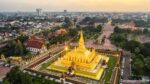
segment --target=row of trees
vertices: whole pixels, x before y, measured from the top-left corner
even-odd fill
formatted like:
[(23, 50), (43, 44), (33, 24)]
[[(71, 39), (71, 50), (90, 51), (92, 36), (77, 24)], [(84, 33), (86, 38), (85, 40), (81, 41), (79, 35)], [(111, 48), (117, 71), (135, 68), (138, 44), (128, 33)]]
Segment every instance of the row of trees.
[(62, 22), (64, 22), (63, 26), (64, 28), (68, 28), (72, 26), (73, 24), (70, 18), (69, 17), (65, 17), (64, 21)]
[[(57, 30), (62, 29), (62, 27), (57, 27), (50, 30), (44, 31), (40, 33), (38, 33), (45, 36), (47, 40), (46, 45), (47, 43), (47, 48), (50, 44), (51, 45), (59, 43), (62, 43), (71, 39), (78, 35), (78, 29), (74, 28), (75, 29), (70, 28), (66, 28), (64, 29), (68, 32), (61, 35), (56, 36), (55, 33)], [(77, 40), (75, 39), (77, 38), (73, 39), (73, 40)]]
[[(148, 21), (140, 20), (134, 20), (135, 23), (137, 27), (150, 27), (150, 18)], [(132, 21), (131, 20), (127, 20), (126, 18), (126, 20), (120, 19), (112, 19), (112, 24), (120, 23), (124, 23)]]
[(19, 70), (19, 67), (13, 67), (15, 68), (11, 68), (13, 69), (7, 74), (2, 83), (5, 84), (56, 84), (56, 82), (55, 81), (51, 81), (47, 79), (43, 78), (45, 77), (41, 78), (43, 77), (38, 77), (32, 76), (22, 72), (22, 71)]
[(53, 37), (49, 38), (49, 44), (63, 43), (64, 42), (72, 39), (73, 38), (78, 35), (78, 30), (76, 29), (68, 29), (67, 28), (68, 32), (67, 34), (57, 36), (53, 35), (51, 36)]
[(10, 42), (8, 42), (8, 43), (5, 47), (0, 49), (0, 53), (5, 55), (6, 57), (13, 56), (20, 56), (24, 55), (29, 51), (27, 51), (25, 46), (22, 44), (29, 38), (26, 36), (20, 35), (22, 36), (20, 36), (16, 39)]
[[(107, 18), (91, 17), (86, 17), (79, 23), (82, 24), (91, 24), (91, 25), (96, 22), (106, 23), (108, 20)], [(137, 27), (150, 27), (150, 18), (148, 21), (138, 20), (134, 20), (135, 23)], [(126, 19), (127, 20), (120, 19), (112, 19), (112, 24), (123, 23), (129, 22), (132, 20), (128, 20)]]
[(94, 36), (94, 39), (97, 39), (98, 35), (102, 32), (102, 26), (100, 25), (96, 26), (98, 27), (90, 26), (89, 24), (89, 26), (81, 28), (79, 29), (82, 30), (84, 33), (84, 35), (86, 39), (89, 39)]
[(86, 17), (78, 24), (87, 24), (92, 25), (96, 22), (105, 23), (109, 20), (107, 18), (103, 18), (95, 17)]
[(70, 31), (66, 34), (61, 36), (57, 36), (56, 38), (56, 36), (52, 36), (49, 40), (50, 44), (53, 44), (57, 42), (61, 43), (68, 40), (74, 38), (72, 37), (76, 37), (72, 40), (77, 41), (78, 39), (77, 34), (78, 36), (78, 31), (83, 31), (85, 37), (89, 39), (89, 38), (95, 36), (93, 35), (99, 34), (102, 30), (102, 26), (100, 25), (99, 24), (96, 28), (92, 26), (85, 27), (81, 28), (77, 28), (71, 29), (71, 28), (66, 30)]
[(128, 40), (127, 38), (129, 34), (134, 33), (134, 32), (129, 31), (131, 30), (124, 29), (120, 29), (117, 27), (116, 27), (113, 34), (111, 35), (110, 39), (112, 42), (114, 44), (119, 47), (121, 47), (121, 48), (131, 52), (132, 54), (132, 63), (131, 61), (132, 65), (132, 70), (134, 75), (141, 76), (150, 76), (149, 73), (150, 75), (149, 69), (150, 71), (150, 66), (149, 68), (150, 62), (150, 51), (149, 53), (150, 47), (150, 42), (146, 43), (143, 43), (143, 44), (137, 41), (133, 40)]
[[(89, 38), (94, 35), (94, 38), (97, 38), (98, 37), (98, 33), (100, 33), (102, 29), (102, 26), (100, 25), (99, 24), (96, 28), (92, 25), (93, 26), (89, 25), (88, 27), (80, 28), (81, 27), (75, 28), (71, 28), (72, 24), (73, 26), (73, 21), (75, 24), (76, 20), (72, 20), (68, 17), (65, 17), (63, 21), (64, 22), (63, 27), (64, 28), (69, 32), (66, 34), (61, 35), (57, 36), (54, 35), (55, 31), (59, 29), (62, 29), (62, 27), (53, 28), (52, 30), (41, 32), (41, 34), (45, 36), (45, 38), (46, 36), (48, 41), (47, 42), (47, 46), (54, 44), (61, 43), (62, 43), (71, 39), (74, 38), (73, 40), (76, 41), (78, 40), (77, 34), (78, 36), (78, 31), (82, 30), (84, 33), (85, 37)], [(99, 21), (99, 18), (98, 20), (95, 18), (93, 18), (93, 20), (96, 19), (96, 21)], [(86, 19), (90, 17), (86, 17), (85, 19)]]

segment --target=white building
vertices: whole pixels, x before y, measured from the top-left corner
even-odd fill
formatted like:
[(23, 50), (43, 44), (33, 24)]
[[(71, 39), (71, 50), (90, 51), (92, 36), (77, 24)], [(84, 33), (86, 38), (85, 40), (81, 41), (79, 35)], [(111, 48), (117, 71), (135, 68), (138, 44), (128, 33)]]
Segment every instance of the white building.
[(34, 36), (30, 38), (27, 42), (27, 48), (30, 52), (37, 53), (43, 53), (47, 51), (47, 49), (44, 43), (45, 43), (43, 38), (37, 37), (38, 36)]

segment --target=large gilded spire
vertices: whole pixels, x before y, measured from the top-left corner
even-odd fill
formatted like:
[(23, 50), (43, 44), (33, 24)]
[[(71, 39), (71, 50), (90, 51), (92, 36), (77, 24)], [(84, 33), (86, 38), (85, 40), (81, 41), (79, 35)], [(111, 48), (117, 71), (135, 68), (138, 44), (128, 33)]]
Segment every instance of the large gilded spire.
[(84, 43), (83, 32), (81, 30), (80, 35), (79, 44), (79, 48), (85, 48)]

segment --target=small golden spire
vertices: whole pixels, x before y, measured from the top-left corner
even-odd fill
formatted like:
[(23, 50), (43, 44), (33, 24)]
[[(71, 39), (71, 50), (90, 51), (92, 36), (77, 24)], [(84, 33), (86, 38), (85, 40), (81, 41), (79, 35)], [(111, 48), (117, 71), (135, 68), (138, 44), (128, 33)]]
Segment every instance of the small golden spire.
[(84, 40), (82, 31), (81, 30), (80, 34), (79, 47), (80, 48), (85, 48), (84, 44)]

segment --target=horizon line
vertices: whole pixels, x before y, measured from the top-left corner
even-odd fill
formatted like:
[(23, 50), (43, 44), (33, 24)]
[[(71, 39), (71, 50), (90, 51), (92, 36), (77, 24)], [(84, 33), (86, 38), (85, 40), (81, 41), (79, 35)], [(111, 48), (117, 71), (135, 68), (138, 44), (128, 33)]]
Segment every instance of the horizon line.
[[(102, 12), (111, 13), (150, 13), (150, 11), (91, 11), (87, 10), (83, 11), (68, 11), (67, 9), (67, 13), (76, 12), (85, 12), (98, 13)], [(25, 10), (22, 11), (18, 10), (10, 10), (12, 11), (8, 10), (10, 11), (6, 10), (0, 10), (0, 12), (23, 12), (21, 13), (26, 12), (33, 12), (31, 13), (36, 12), (36, 8), (35, 10), (27, 10), (29, 11)], [(57, 11), (53, 10), (45, 10), (41, 11), (44, 13), (49, 12), (64, 12), (64, 10), (60, 11), (62, 10), (55, 10)]]

